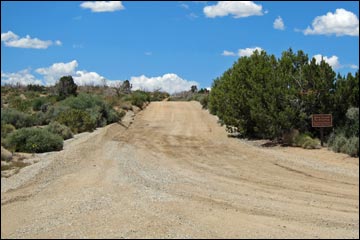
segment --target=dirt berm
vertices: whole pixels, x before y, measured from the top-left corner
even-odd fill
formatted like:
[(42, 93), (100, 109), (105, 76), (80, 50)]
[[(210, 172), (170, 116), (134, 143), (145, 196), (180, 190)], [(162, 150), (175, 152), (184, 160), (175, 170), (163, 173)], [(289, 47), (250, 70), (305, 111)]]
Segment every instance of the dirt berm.
[(196, 102), (154, 102), (136, 116), (133, 124), (128, 128), (116, 123), (69, 141), (62, 152), (39, 155), (40, 161), (21, 170), (20, 173), (9, 178), (2, 178), (1, 238), (359, 238), (359, 159), (331, 152), (326, 149), (309, 150), (277, 147), (267, 148), (255, 146), (246, 141), (228, 137), (223, 127), (219, 126), (216, 117), (211, 115)]

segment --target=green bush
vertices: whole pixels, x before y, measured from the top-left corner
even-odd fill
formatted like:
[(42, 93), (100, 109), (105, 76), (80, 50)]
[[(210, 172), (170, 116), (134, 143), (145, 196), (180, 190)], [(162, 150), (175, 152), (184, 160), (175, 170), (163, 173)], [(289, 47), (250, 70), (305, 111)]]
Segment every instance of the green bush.
[(344, 152), (349, 155), (353, 157), (358, 157), (359, 155), (359, 137), (357, 137), (353, 136), (347, 140), (347, 142), (343, 148)]
[(23, 112), (28, 112), (30, 110), (31, 102), (32, 101), (25, 100), (18, 96), (14, 96), (16, 97), (12, 97), (9, 102), (9, 107), (17, 110)]
[(347, 139), (343, 133), (339, 133), (341, 134), (336, 135), (331, 145), (331, 149), (332, 147), (333, 151), (338, 152), (344, 152), (345, 148), (344, 147), (347, 143)]
[(208, 109), (209, 96), (210, 95), (206, 94), (204, 95), (200, 98), (200, 102), (202, 106), (203, 109)]
[(70, 128), (55, 121), (54, 121), (50, 123), (45, 129), (50, 132), (56, 134), (60, 136), (65, 140), (73, 137), (73, 133), (72, 133)]
[(9, 124), (3, 124), (3, 123), (2, 121), (1, 128), (1, 137), (2, 139), (7, 137), (6, 136), (15, 130), (15, 127), (13, 125)]
[(141, 91), (134, 91), (131, 96), (131, 104), (136, 106), (142, 109), (144, 103), (149, 102), (150, 102), (150, 95), (148, 93)]
[(307, 134), (299, 134), (295, 136), (294, 141), (294, 145), (300, 147), (307, 149), (314, 149), (319, 147), (320, 143), (321, 142), (317, 139), (314, 139), (310, 136)]
[(73, 109), (69, 109), (63, 112), (62, 112), (56, 117), (56, 121), (69, 127), (73, 133), (80, 133), (86, 131), (90, 131), (94, 130), (96, 126), (96, 122), (92, 119), (89, 113), (83, 110)]
[(42, 110), (42, 106), (46, 104), (47, 102), (48, 104), (48, 102), (47, 98), (43, 97), (41, 97), (34, 99), (32, 102), (32, 108), (34, 111), (38, 111)]
[(6, 145), (11, 149), (15, 151), (34, 153), (39, 153), (43, 152), (56, 151), (62, 150), (63, 146), (63, 139), (59, 136), (49, 132), (45, 129), (35, 128), (23, 128), (10, 133), (6, 139)]
[(36, 125), (36, 120), (32, 115), (25, 113), (19, 111), (14, 109), (2, 109), (1, 112), (1, 122), (3, 122), (5, 124), (10, 124), (14, 126), (15, 128), (20, 129), (18, 128), (28, 127)]

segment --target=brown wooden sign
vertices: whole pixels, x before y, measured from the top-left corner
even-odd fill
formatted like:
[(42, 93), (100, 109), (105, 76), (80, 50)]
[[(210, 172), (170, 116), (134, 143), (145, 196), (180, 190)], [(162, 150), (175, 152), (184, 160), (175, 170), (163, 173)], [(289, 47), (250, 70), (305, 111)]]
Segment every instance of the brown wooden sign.
[(332, 115), (330, 114), (313, 114), (312, 117), (312, 127), (332, 127)]

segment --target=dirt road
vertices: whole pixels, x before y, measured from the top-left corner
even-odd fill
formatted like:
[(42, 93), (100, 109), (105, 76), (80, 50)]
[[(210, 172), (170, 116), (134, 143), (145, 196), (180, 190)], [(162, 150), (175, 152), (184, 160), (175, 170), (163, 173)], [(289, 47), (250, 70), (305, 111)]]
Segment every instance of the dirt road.
[[(63, 151), (42, 156), (40, 162), (24, 169), (18, 174), (2, 181), (1, 238), (359, 238), (359, 160), (342, 154), (335, 154), (325, 149), (307, 150), (296, 148), (266, 148), (254, 146), (245, 141), (228, 137), (224, 129), (217, 124), (216, 118), (201, 108), (198, 102), (157, 102), (151, 104), (136, 116), (133, 124), (128, 129), (115, 123), (67, 143)], [(30, 176), (39, 171), (35, 177)]]

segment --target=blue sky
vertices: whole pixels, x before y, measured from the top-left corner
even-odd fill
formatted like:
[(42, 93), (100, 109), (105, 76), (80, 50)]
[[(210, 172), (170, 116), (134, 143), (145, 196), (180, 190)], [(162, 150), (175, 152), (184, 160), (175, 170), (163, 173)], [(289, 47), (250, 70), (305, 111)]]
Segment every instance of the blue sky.
[(71, 74), (78, 84), (100, 83), (103, 78), (114, 82), (129, 79), (135, 88), (149, 89), (161, 88), (170, 92), (185, 90), (195, 83), (200, 87), (210, 87), (213, 80), (230, 67), (241, 56), (249, 54), (257, 47), (280, 58), (282, 52), (291, 47), (295, 51), (302, 50), (311, 57), (315, 56), (319, 59), (323, 56), (333, 67), (335, 71), (344, 75), (358, 70), (359, 62), (359, 3), (355, 1), (349, 2), (340, 1), (336, 2), (270, 2), (266, 1), (242, 2), (126, 2), (19, 2), (1, 1), (1, 84), (14, 82), (52, 84), (62, 76)]

